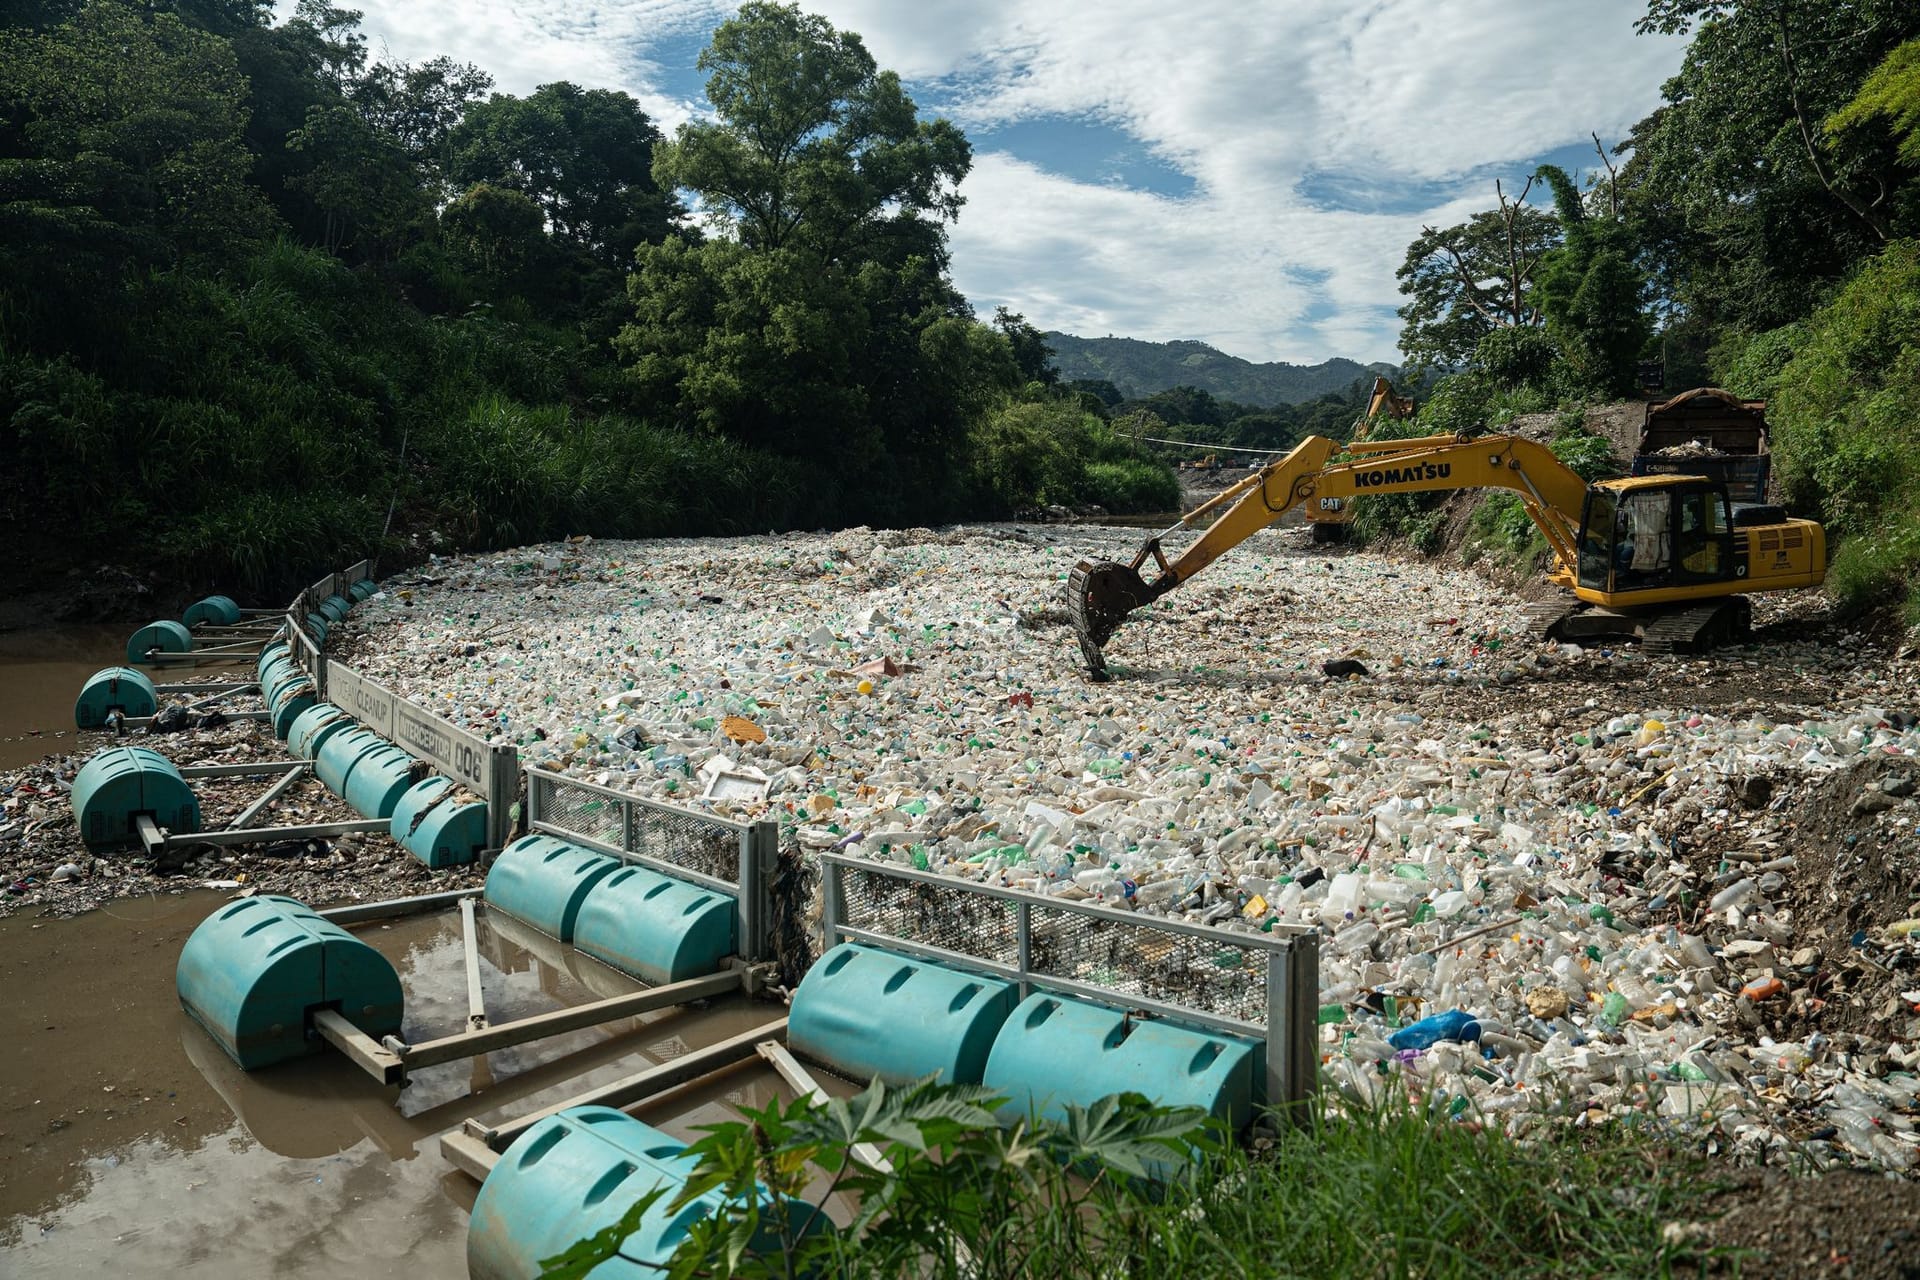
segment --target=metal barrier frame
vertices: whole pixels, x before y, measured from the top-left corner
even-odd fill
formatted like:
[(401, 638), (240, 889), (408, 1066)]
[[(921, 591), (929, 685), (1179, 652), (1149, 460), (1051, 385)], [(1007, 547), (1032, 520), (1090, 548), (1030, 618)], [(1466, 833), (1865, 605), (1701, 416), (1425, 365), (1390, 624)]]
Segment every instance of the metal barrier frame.
[(331, 573), (302, 589), (287, 607), (284, 622), (292, 662), (313, 681), (317, 699), (335, 702), (361, 723), (485, 798), (488, 808), (488, 848), (498, 850), (513, 836), (514, 820), (511, 812), (519, 781), (518, 750), (493, 744), (324, 655), (324, 643), (308, 633), (305, 619), (329, 597), (345, 594), (353, 583), (373, 576), (373, 560), (365, 559), (343, 570)]
[(325, 701), (328, 697), (326, 662), (322, 643), (308, 634), (305, 625), (307, 614), (318, 611), (318, 606), (332, 595), (344, 595), (353, 583), (373, 577), (374, 560), (364, 559), (344, 569), (328, 574), (300, 591), (286, 607), (284, 621), (292, 661), (314, 681), (316, 695)]
[[(735, 898), (737, 906), (737, 934), (740, 958), (752, 964), (772, 959), (772, 910), (768, 887), (779, 852), (779, 824), (774, 821), (741, 822), (624, 792), (530, 765), (526, 766), (528, 830), (556, 837)], [(714, 827), (738, 841), (738, 882), (730, 882), (636, 850), (636, 835), (649, 812)], [(584, 792), (618, 808), (621, 838), (618, 844), (566, 827), (544, 811), (542, 784)]]
[(513, 832), (512, 806), (518, 788), (518, 751), (512, 745), (497, 745), (412, 702), (334, 659), (322, 662), (325, 672), (320, 694), (370, 730), (426, 762), (485, 799), (488, 807), (488, 848), (499, 849), (507, 843)]
[(321, 643), (310, 636), (305, 627), (305, 615), (311, 611), (310, 588), (301, 592), (289, 608), (285, 623), (288, 635), (289, 655), (295, 666), (313, 680), (317, 696), (323, 699), (327, 697), (325, 665)]
[[(1319, 1064), (1317, 1042), (1319, 933), (1311, 927), (1276, 925), (1272, 933), (1247, 933), (968, 881), (831, 851), (820, 854), (822, 876), (822, 925), (826, 949), (843, 940), (860, 941), (1016, 981), (1023, 1001), (1037, 987), (1124, 1009), (1134, 1009), (1235, 1034), (1259, 1036), (1266, 1044), (1265, 1080), (1267, 1105), (1300, 1115), (1316, 1089)], [(1265, 1023), (1250, 1022), (1201, 1009), (1119, 991), (1032, 969), (1032, 913), (1034, 906), (1137, 928), (1179, 934), (1267, 953)], [(994, 898), (1014, 904), (1018, 962), (1007, 964), (845, 923), (843, 875), (850, 869), (925, 885), (943, 892)]]

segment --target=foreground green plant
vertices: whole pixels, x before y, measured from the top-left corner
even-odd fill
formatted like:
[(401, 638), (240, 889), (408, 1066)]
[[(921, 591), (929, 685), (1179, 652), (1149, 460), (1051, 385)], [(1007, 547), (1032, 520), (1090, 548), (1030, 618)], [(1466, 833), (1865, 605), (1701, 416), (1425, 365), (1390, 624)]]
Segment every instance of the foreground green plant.
[[(672, 1213), (703, 1197), (724, 1199), (727, 1209), (697, 1222), (663, 1270), (668, 1277), (996, 1277), (1359, 1275), (1467, 1276), (1541, 1274), (1645, 1276), (1668, 1273), (1679, 1259), (1661, 1226), (1708, 1189), (1692, 1161), (1643, 1136), (1563, 1134), (1522, 1145), (1468, 1117), (1451, 1121), (1397, 1098), (1374, 1110), (1337, 1104), (1302, 1128), (1285, 1128), (1257, 1153), (1232, 1142), (1198, 1109), (1155, 1107), (1136, 1094), (1110, 1098), (1052, 1121), (1007, 1120), (1004, 1101), (979, 1087), (920, 1083), (901, 1089), (876, 1083), (855, 1098), (774, 1105), (713, 1129), (689, 1149), (698, 1171), (665, 1208)], [(550, 1277), (582, 1277), (615, 1253), (658, 1197), (648, 1196), (621, 1223), (548, 1263)], [(830, 1206), (855, 1206), (839, 1230), (821, 1230)]]

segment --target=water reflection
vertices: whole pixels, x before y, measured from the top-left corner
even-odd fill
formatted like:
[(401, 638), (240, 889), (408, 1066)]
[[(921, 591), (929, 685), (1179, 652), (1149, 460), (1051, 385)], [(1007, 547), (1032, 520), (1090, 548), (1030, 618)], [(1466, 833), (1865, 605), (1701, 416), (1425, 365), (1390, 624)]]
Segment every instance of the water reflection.
[[(407, 1088), (385, 1087), (333, 1052), (247, 1074), (177, 1008), (171, 967), (187, 934), (221, 899), (170, 900), (167, 909), (44, 923), (40, 930), (0, 929), (0, 949), (20, 938), (48, 953), (23, 958), (30, 966), (57, 967), (60, 940), (97, 940), (86, 952), (94, 973), (126, 971), (125, 1016), (62, 1022), (77, 1033), (45, 1058), (46, 1075), (118, 1068), (164, 1094), (183, 1113), (174, 1124), (77, 1130), (59, 1176), (15, 1201), (18, 1210), (0, 1226), (0, 1274), (90, 1276), (106, 1265), (139, 1274), (335, 1277), (344, 1270), (426, 1279), (464, 1275), (464, 1230), (475, 1187), (439, 1158), (437, 1137), (470, 1117), (497, 1123), (774, 1020), (781, 1009), (735, 996), (687, 1008), (661, 1010), (417, 1072)], [(496, 1023), (636, 990), (640, 984), (510, 921), (482, 916), (478, 936), (485, 1006)], [(467, 1007), (459, 915), (447, 913), (364, 927), (356, 932), (395, 963), (408, 997), (404, 1033), (411, 1041), (443, 1036), (464, 1026)], [(775, 1076), (755, 1061), (657, 1100), (639, 1114), (648, 1122), (690, 1142), (708, 1125), (788, 1096)]]

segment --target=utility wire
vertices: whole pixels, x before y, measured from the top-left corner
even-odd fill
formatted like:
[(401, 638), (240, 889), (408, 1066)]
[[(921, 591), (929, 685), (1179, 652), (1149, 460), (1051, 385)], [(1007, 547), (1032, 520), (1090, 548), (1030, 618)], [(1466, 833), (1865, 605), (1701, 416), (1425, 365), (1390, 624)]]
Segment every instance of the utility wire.
[(1192, 449), (1210, 452), (1228, 452), (1272, 456), (1280, 451), (1272, 449), (1260, 449), (1219, 445), (1154, 437), (1139, 436), (1130, 438), (1142, 441), (1187, 447)]

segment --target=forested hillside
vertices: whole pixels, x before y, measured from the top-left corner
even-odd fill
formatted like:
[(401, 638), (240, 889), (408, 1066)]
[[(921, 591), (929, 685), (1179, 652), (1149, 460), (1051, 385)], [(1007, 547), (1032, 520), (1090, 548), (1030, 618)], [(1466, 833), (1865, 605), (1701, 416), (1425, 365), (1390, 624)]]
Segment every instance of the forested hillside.
[(1301, 403), (1332, 392), (1343, 392), (1354, 382), (1380, 372), (1394, 377), (1397, 367), (1384, 364), (1364, 365), (1340, 357), (1307, 367), (1283, 362), (1255, 363), (1222, 352), (1199, 341), (1150, 342), (1126, 337), (1087, 338), (1049, 331), (1044, 335), (1062, 380), (1107, 380), (1124, 396), (1138, 399), (1179, 386), (1190, 386), (1216, 397), (1258, 408)]
[(372, 58), (356, 13), (308, 0), (279, 23), (268, 0), (9, 0), (0, 32), (0, 446), (8, 460), (0, 507), (11, 574), (104, 560), (254, 591), (360, 555), (502, 545), (578, 532), (618, 535), (743, 531), (1000, 515), (1040, 502), (1166, 507), (1178, 492), (1169, 469), (1114, 436), (1101, 413), (1049, 383), (1037, 331), (1013, 314), (983, 324), (948, 279), (946, 236), (971, 148), (948, 121), (925, 119), (858, 39), (792, 7), (750, 3), (716, 31), (700, 62), (717, 115), (666, 138), (627, 93), (558, 81), (524, 97), (492, 91), (488, 71), (441, 58), (406, 66)]

